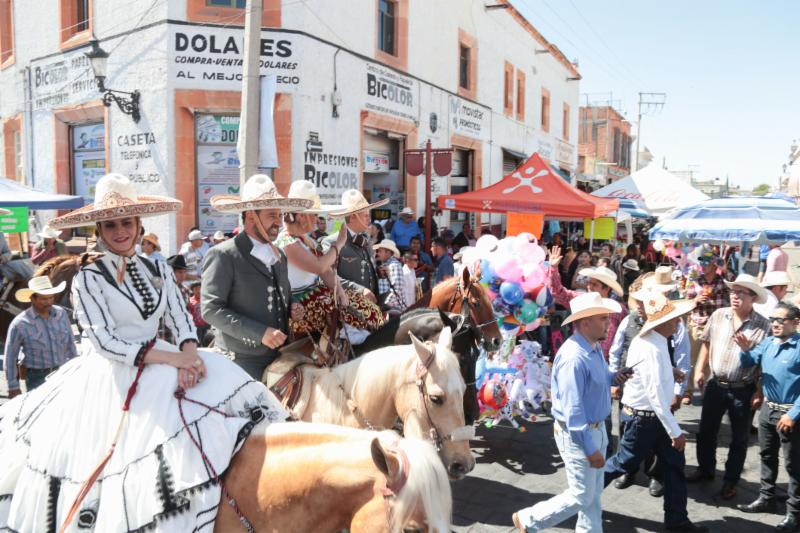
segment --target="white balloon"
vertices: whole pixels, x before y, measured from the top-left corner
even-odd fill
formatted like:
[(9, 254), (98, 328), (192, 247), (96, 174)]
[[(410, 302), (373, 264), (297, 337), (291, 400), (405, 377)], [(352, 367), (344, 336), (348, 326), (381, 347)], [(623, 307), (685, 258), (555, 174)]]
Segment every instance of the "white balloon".
[(489, 254), (496, 248), (498, 243), (498, 239), (494, 235), (488, 234), (487, 235), (483, 235), (478, 239), (476, 243), (475, 248), (484, 254)]

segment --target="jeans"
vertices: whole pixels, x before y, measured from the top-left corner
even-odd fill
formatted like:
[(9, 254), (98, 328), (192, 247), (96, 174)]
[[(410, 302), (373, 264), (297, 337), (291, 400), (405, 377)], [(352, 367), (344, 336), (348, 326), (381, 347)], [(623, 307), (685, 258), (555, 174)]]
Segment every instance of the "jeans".
[(659, 463), (664, 485), (664, 522), (667, 527), (680, 524), (688, 520), (687, 505), (687, 489), (684, 471), (685, 461), (684, 453), (672, 448), (672, 441), (658, 418), (654, 416), (648, 417), (631, 416), (621, 413), (626, 419), (625, 432), (621, 440), (620, 450), (605, 465), (604, 486), (623, 474), (636, 472), (641, 462), (654, 452)]
[(784, 413), (770, 408), (765, 402), (760, 410), (758, 432), (761, 461), (761, 479), (760, 494), (764, 499), (771, 500), (775, 498), (775, 485), (778, 474), (779, 460), (779, 449), (783, 452), (785, 467), (789, 476), (787, 509), (787, 513), (800, 519), (800, 432), (796, 429), (789, 433), (778, 432), (775, 425)]
[(696, 446), (697, 450), (698, 468), (708, 475), (715, 475), (717, 440), (724, 413), (728, 413), (731, 423), (731, 441), (725, 468), (724, 481), (731, 483), (738, 482), (744, 467), (752, 418), (750, 403), (755, 390), (754, 384), (739, 388), (727, 389), (720, 387), (715, 379), (711, 379), (705, 389)]
[[(578, 517), (575, 531), (598, 533), (603, 532), (601, 498), (603, 487), (604, 473), (602, 468), (597, 469), (590, 466), (582, 447), (574, 442), (563, 424), (556, 421), (554, 425), (554, 437), (566, 469), (568, 489), (556, 496), (519, 511), (518, 516), (526, 531), (531, 533), (551, 527), (564, 521), (577, 513)], [(607, 437), (604, 425), (602, 422), (599, 427), (590, 429), (591, 438), (599, 451), (604, 451), (607, 445)]]
[(27, 368), (25, 370), (26, 375), (25, 379), (26, 389), (29, 392), (42, 385), (45, 381), (46, 377), (57, 370), (51, 369), (43, 369)]

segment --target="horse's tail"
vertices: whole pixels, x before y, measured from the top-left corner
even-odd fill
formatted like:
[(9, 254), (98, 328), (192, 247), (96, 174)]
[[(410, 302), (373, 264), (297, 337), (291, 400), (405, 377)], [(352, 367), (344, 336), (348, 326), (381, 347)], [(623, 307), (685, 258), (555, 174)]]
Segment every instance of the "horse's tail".
[(407, 482), (397, 496), (395, 507), (394, 524), (405, 524), (417, 507), (418, 502), (422, 502), (427, 522), (432, 532), (441, 533), (447, 533), (451, 530), (452, 498), (451, 488), (447, 473), (441, 460), (434, 447), (428, 442), (420, 439), (402, 438), (396, 443), (407, 456), (410, 467)]

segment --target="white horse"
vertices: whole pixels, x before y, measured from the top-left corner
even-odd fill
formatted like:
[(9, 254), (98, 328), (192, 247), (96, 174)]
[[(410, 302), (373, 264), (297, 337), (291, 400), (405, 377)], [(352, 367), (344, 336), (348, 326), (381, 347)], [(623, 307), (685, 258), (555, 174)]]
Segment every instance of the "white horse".
[(449, 476), (453, 479), (461, 479), (473, 468), (475, 463), (469, 448), (469, 439), (474, 433), (474, 428), (465, 426), (463, 403), (465, 387), (457, 357), (450, 349), (452, 335), (449, 328), (444, 328), (437, 343), (422, 342), (412, 336), (413, 345), (392, 346), (376, 350), (332, 369), (306, 365), (302, 367), (302, 390), (299, 401), (293, 409), (294, 416), (304, 421), (328, 423), (370, 429), (392, 428), (398, 417), (402, 420), (404, 436), (431, 440), (440, 452)]

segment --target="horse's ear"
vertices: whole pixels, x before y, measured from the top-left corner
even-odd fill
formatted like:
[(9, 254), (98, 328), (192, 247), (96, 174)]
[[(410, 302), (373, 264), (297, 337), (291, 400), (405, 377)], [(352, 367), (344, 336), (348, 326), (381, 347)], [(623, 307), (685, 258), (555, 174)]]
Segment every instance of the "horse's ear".
[(371, 454), (374, 463), (377, 467), (384, 475), (390, 481), (396, 478), (400, 472), (400, 464), (397, 457), (393, 454), (386, 451), (378, 438), (376, 436), (371, 443)]
[(449, 327), (451, 330), (455, 330), (457, 325), (453, 320), (448, 313), (446, 313), (440, 309), (438, 309), (440, 317), (442, 322), (445, 327)]
[(443, 347), (449, 350), (452, 345), (452, 331), (450, 327), (444, 327), (439, 335), (438, 342), (438, 346)]
[(424, 365), (431, 360), (432, 354), (431, 348), (425, 343), (420, 340), (411, 332), (408, 333), (410, 337), (416, 353)]
[(467, 269), (466, 267), (462, 269), (462, 281), (463, 283), (462, 287), (466, 287), (469, 285), (471, 278), (471, 274), (468, 267)]

